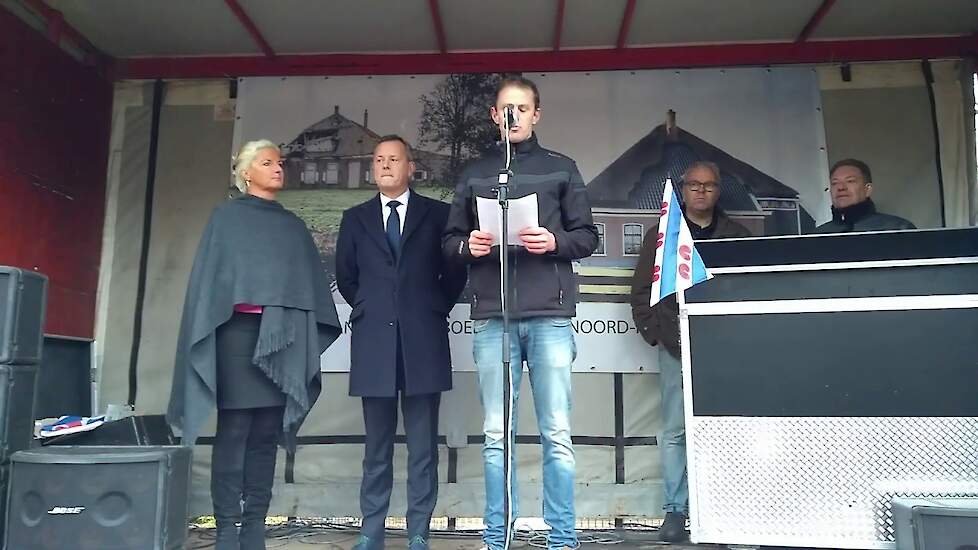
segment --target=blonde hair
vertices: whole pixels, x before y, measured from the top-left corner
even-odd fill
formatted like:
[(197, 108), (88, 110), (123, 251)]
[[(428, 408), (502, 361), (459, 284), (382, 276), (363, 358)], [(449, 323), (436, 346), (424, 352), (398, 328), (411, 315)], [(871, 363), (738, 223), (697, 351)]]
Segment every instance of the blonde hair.
[(235, 185), (242, 193), (246, 193), (248, 185), (243, 176), (243, 171), (250, 166), (258, 152), (263, 149), (273, 149), (281, 154), (279, 147), (273, 142), (267, 139), (260, 139), (245, 143), (234, 158), (233, 172)]

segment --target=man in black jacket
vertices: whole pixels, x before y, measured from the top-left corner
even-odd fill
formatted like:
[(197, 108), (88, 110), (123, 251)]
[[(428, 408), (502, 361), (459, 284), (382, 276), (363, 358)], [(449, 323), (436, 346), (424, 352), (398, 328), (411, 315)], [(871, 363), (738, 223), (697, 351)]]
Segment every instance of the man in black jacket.
[[(686, 539), (685, 525), (688, 513), (688, 495), (681, 363), (678, 306), (675, 294), (668, 296), (650, 308), (651, 278), (657, 242), (658, 228), (654, 227), (646, 234), (632, 281), (631, 303), (633, 318), (642, 337), (657, 349), (660, 374), (662, 432), (659, 442), (662, 454), (661, 460), (666, 518), (660, 529), (660, 539), (666, 542), (678, 542)], [(684, 174), (681, 188), (686, 222), (694, 239), (734, 238), (750, 236), (749, 230), (727, 217), (717, 205), (720, 197), (720, 171), (713, 162), (699, 161), (691, 164)]]
[[(511, 288), (508, 303), (512, 320), (510, 352), (513, 388), (519, 389), (523, 360), (527, 363), (544, 454), (543, 482), (544, 486), (543, 517), (551, 528), (548, 538), (549, 549), (576, 548), (574, 501), (575, 458), (571, 442), (571, 368), (576, 352), (570, 318), (576, 314), (576, 284), (570, 261), (590, 256), (599, 242), (584, 184), (574, 161), (565, 156), (540, 147), (532, 128), (540, 119), (539, 92), (533, 82), (520, 76), (501, 79), (490, 115), (503, 133), (504, 108), (511, 106), (519, 119), (510, 127), (509, 138), (513, 144), (510, 189), (512, 199), (536, 195), (539, 226), (519, 228), (521, 246), (508, 246)], [(507, 430), (503, 425), (502, 330), (499, 262), (501, 248), (491, 234), (480, 230), (475, 205), (476, 197), (493, 199), (499, 172), (505, 165), (505, 147), (469, 164), (459, 179), (442, 244), (446, 257), (469, 265), (475, 358), (484, 410), (484, 457), (486, 500), (484, 541), (489, 550), (500, 550), (504, 543), (503, 437)], [(513, 518), (517, 517), (514, 462), (513, 469)]]
[(830, 170), (830, 192), (832, 204), (832, 220), (815, 228), (815, 233), (832, 233), (916, 229), (915, 225), (909, 221), (897, 216), (878, 212), (870, 196), (873, 190), (872, 176), (869, 167), (865, 162), (855, 159), (844, 159), (835, 163)]

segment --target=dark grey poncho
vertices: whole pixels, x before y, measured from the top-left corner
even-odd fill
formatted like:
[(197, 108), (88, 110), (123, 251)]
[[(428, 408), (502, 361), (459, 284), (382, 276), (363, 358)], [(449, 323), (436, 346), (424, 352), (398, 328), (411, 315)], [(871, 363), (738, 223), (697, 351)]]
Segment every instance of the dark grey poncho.
[(216, 329), (232, 316), (234, 305), (240, 303), (261, 305), (264, 309), (253, 361), (287, 396), (282, 429), (293, 437), (321, 392), (320, 356), (341, 332), (326, 273), (309, 231), (301, 220), (278, 203), (247, 195), (220, 204), (214, 211), (200, 241), (187, 290), (177, 349), (173, 382), (167, 417), (171, 425), (182, 432), (182, 444), (193, 445), (203, 424), (216, 407)]

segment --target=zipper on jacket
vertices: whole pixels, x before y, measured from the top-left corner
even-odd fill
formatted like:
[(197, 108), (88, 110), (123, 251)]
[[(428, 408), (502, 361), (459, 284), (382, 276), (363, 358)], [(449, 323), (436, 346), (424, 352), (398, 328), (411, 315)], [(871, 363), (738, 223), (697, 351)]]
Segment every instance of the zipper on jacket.
[(559, 290), (558, 293), (558, 301), (559, 305), (563, 305), (563, 287), (560, 278), (559, 274), (558, 265), (554, 262), (553, 267), (555, 273), (555, 277), (557, 278)]
[[(518, 259), (520, 254), (511, 249), (507, 241), (505, 245), (500, 247), (501, 253), (504, 252), (509, 255), (510, 260), (509, 264), (511, 271), (510, 275), (512, 295), (511, 296), (512, 300), (511, 311), (521, 311), (518, 295), (518, 284), (515, 282), (518, 281)], [(513, 175), (510, 181), (510, 188), (513, 194), (516, 194), (517, 184), (517, 165), (518, 167), (516, 146), (514, 145), (514, 152), (510, 168)], [(507, 238), (503, 237), (504, 241)]]
[(473, 292), (473, 307), (472, 309), (474, 310), (478, 308), (478, 297), (477, 293)]
[[(518, 273), (518, 259), (519, 254), (511, 254), (511, 273), (510, 278), (513, 283), (510, 285), (512, 290), (512, 306), (511, 310), (519, 311), (520, 307), (518, 299), (518, 286), (514, 281), (518, 281), (517, 273)], [(506, 248), (506, 253), (510, 253), (508, 244)]]

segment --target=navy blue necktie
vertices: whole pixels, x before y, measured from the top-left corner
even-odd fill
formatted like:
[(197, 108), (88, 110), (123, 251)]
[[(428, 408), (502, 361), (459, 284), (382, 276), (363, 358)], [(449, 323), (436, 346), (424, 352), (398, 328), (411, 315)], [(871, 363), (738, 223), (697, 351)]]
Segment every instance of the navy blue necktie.
[(400, 217), (397, 208), (402, 204), (396, 200), (387, 202), (387, 206), (390, 207), (390, 213), (387, 220), (386, 227), (386, 236), (394, 258), (398, 259), (400, 247), (401, 232), (400, 221)]

